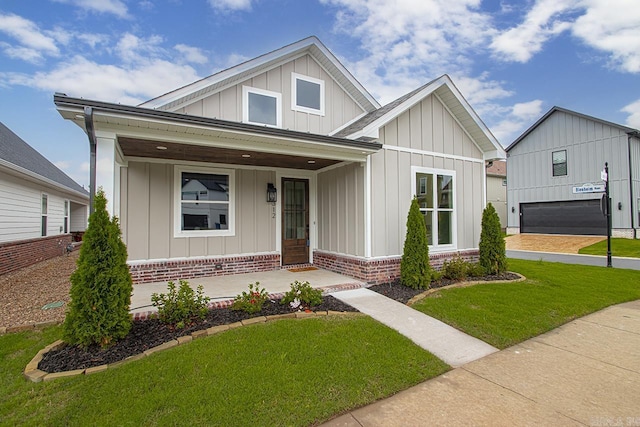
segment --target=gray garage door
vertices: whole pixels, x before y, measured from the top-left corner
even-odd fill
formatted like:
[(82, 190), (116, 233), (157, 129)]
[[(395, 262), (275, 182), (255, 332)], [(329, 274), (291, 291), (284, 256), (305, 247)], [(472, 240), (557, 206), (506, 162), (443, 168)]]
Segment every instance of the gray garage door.
[(558, 234), (577, 235), (607, 235), (606, 217), (602, 213), (600, 207), (600, 199), (594, 200), (564, 201), (560, 202), (530, 203), (520, 205), (520, 224), (522, 233)]

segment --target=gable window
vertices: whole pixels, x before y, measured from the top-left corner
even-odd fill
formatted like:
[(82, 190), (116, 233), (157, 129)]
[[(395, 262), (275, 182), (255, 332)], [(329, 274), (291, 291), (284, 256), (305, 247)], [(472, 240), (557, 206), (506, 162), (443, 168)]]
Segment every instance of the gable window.
[(41, 236), (44, 236), (43, 237), (47, 235), (47, 228), (48, 206), (48, 195), (46, 194), (42, 194), (41, 199)]
[(427, 230), (428, 245), (435, 250), (451, 249), (455, 247), (455, 211), (454, 207), (455, 193), (455, 171), (440, 170), (418, 167), (412, 167), (413, 177), (413, 193), (418, 199), (420, 210), (424, 217)]
[(552, 153), (552, 160), (553, 176), (567, 176), (567, 153), (565, 149), (560, 151), (556, 151)]
[(324, 81), (292, 72), (292, 110), (310, 113), (324, 116)]
[(277, 127), (282, 127), (281, 100), (281, 95), (280, 93), (244, 86), (243, 87), (243, 121), (247, 123)]
[(225, 236), (234, 235), (234, 172), (229, 170), (201, 168), (191, 168), (176, 166), (174, 183), (177, 203), (175, 216), (174, 233), (176, 237)]

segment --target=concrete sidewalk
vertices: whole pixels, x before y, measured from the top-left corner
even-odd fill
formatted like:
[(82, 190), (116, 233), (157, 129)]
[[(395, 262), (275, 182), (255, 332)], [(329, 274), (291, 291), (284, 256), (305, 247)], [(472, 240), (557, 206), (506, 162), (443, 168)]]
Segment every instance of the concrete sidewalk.
[(383, 400), (348, 413), (328, 422), (325, 426), (351, 426), (355, 427), (425, 425), (476, 425), (498, 426), (543, 425), (640, 426), (640, 300), (614, 306), (571, 322), (550, 332), (461, 367)]
[(499, 350), (446, 324), (387, 297), (365, 288), (360, 289), (348, 290), (332, 293), (332, 296), (352, 306), (382, 323), (396, 330), (439, 358), (454, 368), (498, 351)]

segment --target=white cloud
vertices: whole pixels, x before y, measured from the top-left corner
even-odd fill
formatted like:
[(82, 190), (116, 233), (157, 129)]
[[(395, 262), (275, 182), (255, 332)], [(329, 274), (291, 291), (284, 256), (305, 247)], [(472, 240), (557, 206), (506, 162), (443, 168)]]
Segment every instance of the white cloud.
[(586, 13), (577, 19), (573, 27), (573, 34), (581, 39), (591, 47), (610, 53), (612, 66), (626, 72), (640, 73), (640, 9), (637, 0), (582, 0), (586, 8)]
[(161, 46), (162, 41), (162, 37), (155, 35), (153, 35), (147, 38), (141, 38), (130, 33), (125, 33), (115, 46), (115, 51), (125, 62), (136, 62), (151, 57), (156, 57), (165, 52)]
[(571, 24), (567, 19), (566, 13), (574, 10), (577, 5), (577, 0), (538, 0), (526, 15), (524, 22), (499, 34), (492, 40), (490, 47), (498, 57), (505, 60), (525, 63), (530, 60), (533, 55), (541, 51), (545, 42), (570, 28)]
[(512, 143), (519, 135), (541, 117), (542, 111), (543, 101), (539, 100), (534, 100), (523, 103), (517, 103), (510, 107), (502, 108), (499, 113), (500, 119), (495, 122), (491, 127), (491, 131), (501, 144), (506, 147)]
[(26, 60), (33, 60), (35, 56), (40, 57), (44, 55), (50, 55), (55, 56), (59, 54), (59, 50), (53, 38), (43, 33), (34, 22), (14, 14), (0, 14), (0, 30), (18, 41), (21, 46), (19, 47), (9, 45), (5, 43), (5, 51), (10, 56), (20, 58), (19, 52), (24, 52)]
[(60, 63), (50, 71), (38, 72), (33, 75), (29, 75), (17, 73), (0, 73), (0, 84), (20, 85), (27, 86), (50, 92), (63, 92), (69, 95), (128, 104), (137, 104), (143, 101), (197, 80), (199, 77), (193, 68), (187, 65), (181, 65), (162, 59), (139, 60), (136, 64), (123, 66), (100, 64), (89, 60), (81, 56), (76, 56), (69, 61)]
[(208, 58), (207, 57), (202, 49), (182, 44), (179, 44), (173, 47), (183, 55), (186, 61), (193, 63), (200, 64), (204, 64), (208, 62)]
[(8, 57), (22, 60), (27, 62), (36, 63), (40, 62), (43, 58), (41, 52), (37, 50), (25, 47), (14, 47), (7, 43), (0, 42), (0, 47)]
[(630, 114), (626, 121), (626, 125), (636, 129), (640, 129), (640, 98), (638, 100), (622, 108), (621, 111), (625, 113)]
[(219, 11), (238, 11), (242, 10), (246, 11), (251, 10), (252, 4), (252, 0), (208, 0), (208, 3), (215, 9)]
[(70, 4), (80, 8), (87, 12), (104, 13), (116, 15), (117, 17), (124, 18), (128, 18), (128, 10), (126, 5), (120, 0), (53, 0), (61, 3)]

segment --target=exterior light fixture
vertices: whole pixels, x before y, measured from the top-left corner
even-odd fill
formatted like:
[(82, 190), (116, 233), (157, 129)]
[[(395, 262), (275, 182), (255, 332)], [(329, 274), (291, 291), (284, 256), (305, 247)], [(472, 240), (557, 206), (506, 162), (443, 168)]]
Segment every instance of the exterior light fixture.
[(268, 183), (267, 188), (267, 202), (271, 203), (275, 203), (277, 200), (277, 190), (273, 184), (272, 183)]
[(617, 206), (618, 208), (618, 210), (622, 210), (622, 202), (618, 202)]
[(156, 146), (156, 149), (161, 150), (167, 150), (167, 147), (165, 146)]
[(515, 213), (515, 207), (512, 206), (511, 211), (513, 213)]

